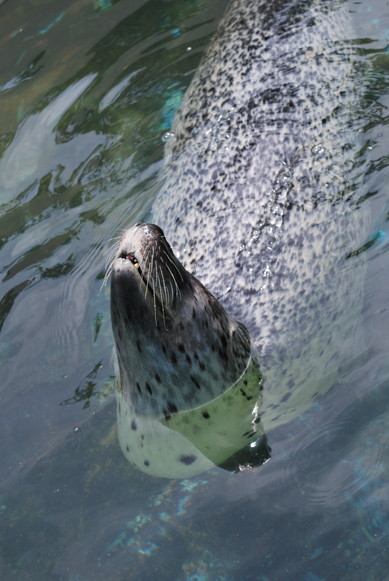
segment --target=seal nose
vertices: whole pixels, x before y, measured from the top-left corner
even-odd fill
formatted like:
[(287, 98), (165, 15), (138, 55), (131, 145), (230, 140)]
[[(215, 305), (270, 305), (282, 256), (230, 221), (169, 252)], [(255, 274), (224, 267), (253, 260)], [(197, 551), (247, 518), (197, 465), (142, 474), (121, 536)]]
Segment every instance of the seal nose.
[(143, 226), (144, 229), (144, 233), (150, 236), (161, 237), (165, 237), (164, 234), (163, 230), (158, 226), (154, 224), (150, 223), (144, 223), (138, 225)]
[(136, 224), (128, 229), (128, 232), (132, 232), (134, 233), (140, 229), (140, 228), (143, 229), (143, 234), (149, 236), (147, 237), (154, 236), (163, 236), (164, 238), (164, 233), (162, 229), (158, 226), (154, 224), (150, 223), (137, 222)]

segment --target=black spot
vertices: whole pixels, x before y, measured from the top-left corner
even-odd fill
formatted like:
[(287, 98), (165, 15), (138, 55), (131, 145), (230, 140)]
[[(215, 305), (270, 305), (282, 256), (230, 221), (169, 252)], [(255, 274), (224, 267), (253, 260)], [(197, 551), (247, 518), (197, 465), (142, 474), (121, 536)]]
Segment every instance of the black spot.
[(197, 352), (194, 352), (194, 356), (195, 360), (198, 360), (198, 357)]
[(145, 385), (145, 387), (147, 391), (151, 396), (153, 392), (152, 393), (152, 389), (150, 385), (148, 385), (150, 384), (146, 382)]
[(193, 307), (192, 314), (192, 319), (196, 319), (196, 312), (194, 308)]
[(143, 441), (145, 437), (144, 434), (141, 434), (141, 440)]
[(247, 395), (247, 394), (241, 387), (240, 390), (241, 394), (245, 397), (247, 401), (249, 401), (253, 399), (253, 396)]
[(192, 361), (189, 355), (187, 354), (186, 353), (186, 358), (187, 362), (191, 365)]
[(155, 378), (158, 383), (161, 383), (161, 379), (159, 375), (157, 374), (155, 374)]
[(185, 353), (185, 346), (183, 344), (179, 344), (178, 348), (181, 353)]
[(144, 463), (145, 466), (148, 467), (150, 466), (150, 462), (147, 460), (145, 460)]
[(181, 455), (179, 458), (179, 462), (180, 462), (186, 465), (190, 465), (194, 463), (197, 459), (198, 458), (194, 455)]
[(165, 345), (162, 345), (162, 350), (165, 355), (166, 355), (167, 351)]
[(221, 338), (222, 347), (225, 349), (227, 348), (227, 343), (228, 345), (227, 339), (225, 335), (222, 335)]
[(196, 378), (194, 376), (190, 375), (190, 379), (194, 384), (199, 391), (201, 389), (201, 385), (200, 384)]
[(206, 367), (204, 363), (203, 362), (199, 362), (200, 369), (203, 371), (207, 370), (206, 369)]
[(228, 359), (226, 352), (221, 349), (218, 350), (218, 351), (221, 358), (222, 359), (225, 361), (229, 360)]
[(126, 446), (126, 451), (129, 452), (130, 450), (129, 446), (127, 444)]
[(139, 393), (140, 393), (142, 392), (139, 382), (136, 382), (136, 387)]
[(135, 420), (134, 418), (131, 422), (131, 429), (134, 431), (138, 430), (137, 429), (137, 425)]
[(136, 344), (137, 348), (140, 354), (142, 351), (139, 339), (137, 339)]
[(119, 401), (118, 408), (119, 414), (121, 411), (121, 405)]
[(167, 402), (167, 407), (165, 411), (166, 414), (166, 412), (170, 415), (178, 412), (178, 410), (176, 406), (173, 402)]
[(243, 381), (243, 382), (246, 387), (248, 385), (248, 381), (246, 380)]
[(176, 356), (174, 352), (171, 352), (171, 361), (173, 364), (177, 364), (177, 360)]
[(205, 419), (209, 419), (210, 417), (209, 413), (207, 411), (203, 411), (202, 414), (202, 415)]

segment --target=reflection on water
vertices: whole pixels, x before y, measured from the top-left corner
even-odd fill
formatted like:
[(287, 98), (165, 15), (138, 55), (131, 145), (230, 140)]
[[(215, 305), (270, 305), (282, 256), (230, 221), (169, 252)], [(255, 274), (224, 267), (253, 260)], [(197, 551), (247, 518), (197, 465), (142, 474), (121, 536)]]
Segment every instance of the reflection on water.
[[(158, 186), (157, 174), (163, 151), (163, 137), (226, 2), (170, 1), (96, 2), (92, 0), (56, 2), (0, 2), (0, 116), (0, 260), (2, 281), (0, 303), (1, 426), (0, 453), (0, 578), (6, 580), (80, 580), (167, 579), (290, 580), (316, 581), (338, 577), (346, 581), (385, 579), (388, 556), (388, 465), (386, 455), (388, 424), (388, 254), (387, 127), (383, 122), (387, 106), (387, 9), (382, 1), (352, 5), (360, 57), (360, 82), (366, 84), (361, 159), (369, 165), (364, 186), (372, 208), (371, 243), (360, 250), (368, 262), (364, 309), (367, 350), (349, 366), (333, 389), (292, 422), (271, 433), (272, 460), (260, 470), (260, 478), (214, 470), (192, 479), (167, 482), (130, 469), (117, 444), (115, 405), (109, 392), (112, 344), (106, 291), (99, 292), (110, 237), (147, 213)], [(75, 398), (75, 405), (59, 405)]]

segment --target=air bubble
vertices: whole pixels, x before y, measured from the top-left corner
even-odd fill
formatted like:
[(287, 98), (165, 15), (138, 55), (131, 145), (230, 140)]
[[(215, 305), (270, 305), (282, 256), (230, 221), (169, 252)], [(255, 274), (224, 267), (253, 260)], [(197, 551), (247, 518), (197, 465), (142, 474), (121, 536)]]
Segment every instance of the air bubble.
[(172, 141), (175, 137), (175, 136), (174, 132), (169, 132), (169, 131), (165, 133), (164, 134), (162, 137), (162, 142), (164, 142), (164, 143)]

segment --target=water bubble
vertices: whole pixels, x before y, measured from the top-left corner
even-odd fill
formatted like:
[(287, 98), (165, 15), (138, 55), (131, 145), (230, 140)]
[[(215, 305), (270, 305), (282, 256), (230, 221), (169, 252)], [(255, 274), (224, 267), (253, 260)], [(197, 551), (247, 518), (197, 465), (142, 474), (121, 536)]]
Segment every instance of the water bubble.
[(174, 132), (173, 132), (167, 131), (169, 132), (165, 132), (162, 137), (162, 142), (166, 143), (172, 141), (175, 137), (175, 136)]
[(266, 265), (266, 267), (263, 272), (263, 277), (265, 278), (269, 278), (271, 275), (271, 271), (269, 265)]
[(317, 155), (323, 154), (325, 153), (325, 149), (322, 143), (317, 143), (319, 144), (314, 145), (311, 150), (312, 154)]

